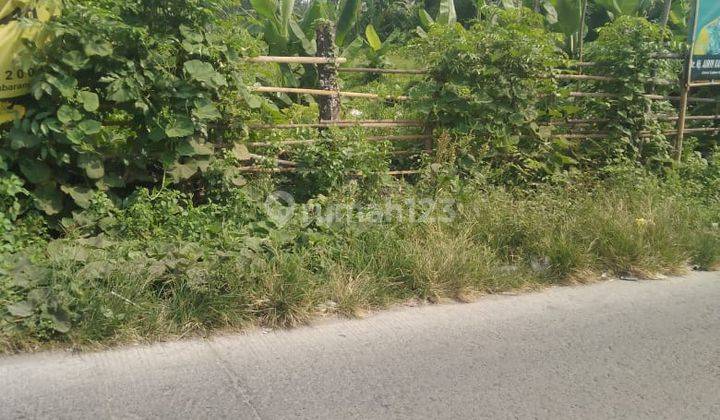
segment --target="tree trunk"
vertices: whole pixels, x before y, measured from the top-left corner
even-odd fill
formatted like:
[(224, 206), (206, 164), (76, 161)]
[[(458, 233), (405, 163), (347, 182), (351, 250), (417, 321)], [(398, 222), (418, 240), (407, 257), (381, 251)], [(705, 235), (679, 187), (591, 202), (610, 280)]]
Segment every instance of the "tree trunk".
[(662, 27), (666, 27), (668, 23), (671, 10), (672, 6), (672, 0), (665, 0), (664, 3), (663, 13), (661, 18), (661, 22), (660, 23)]
[[(335, 29), (333, 24), (328, 21), (322, 21), (317, 24), (316, 30), (317, 56), (334, 58), (336, 57), (335, 40)], [(320, 88), (326, 90), (338, 92), (339, 90), (337, 63), (331, 63), (327, 64), (320, 64), (317, 66)], [(320, 116), (320, 120), (324, 120), (328, 121), (340, 119), (340, 95), (332, 95), (318, 98)]]
[(587, 0), (582, 0), (581, 5), (582, 9), (581, 10), (581, 14), (579, 30), (578, 43), (578, 51), (579, 61), (583, 61), (584, 48), (585, 24), (587, 12)]

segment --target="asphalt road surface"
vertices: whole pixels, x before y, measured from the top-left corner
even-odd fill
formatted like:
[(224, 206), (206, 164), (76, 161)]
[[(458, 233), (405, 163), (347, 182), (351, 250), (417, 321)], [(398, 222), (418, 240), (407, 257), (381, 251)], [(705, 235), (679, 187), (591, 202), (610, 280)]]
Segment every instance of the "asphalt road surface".
[(720, 274), (697, 274), (679, 279), (639, 282), (617, 280), (588, 286), (552, 289), (528, 295), (487, 297), (473, 304), (454, 304), (392, 310), (361, 320), (335, 320), (300, 329), (132, 348), (93, 354), (50, 353), (0, 358), (0, 419), (29, 418), (103, 419), (108, 418), (260, 418), (265, 419), (310, 418), (336, 419), (349, 418), (635, 418), (720, 418)]

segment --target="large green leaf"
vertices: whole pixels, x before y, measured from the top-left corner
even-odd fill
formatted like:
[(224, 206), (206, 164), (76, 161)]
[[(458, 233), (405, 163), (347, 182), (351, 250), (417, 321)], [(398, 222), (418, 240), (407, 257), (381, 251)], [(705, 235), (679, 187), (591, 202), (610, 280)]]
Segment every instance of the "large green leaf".
[(48, 215), (54, 215), (60, 213), (63, 209), (63, 195), (53, 184), (47, 184), (37, 188), (33, 192), (34, 202), (36, 207)]
[(99, 121), (93, 120), (83, 120), (78, 124), (78, 128), (86, 135), (92, 135), (100, 133), (102, 129), (102, 125)]
[(190, 138), (179, 144), (177, 149), (178, 155), (187, 157), (202, 156), (208, 156), (213, 155), (214, 151), (213, 145), (209, 143), (201, 143), (198, 139)]
[(51, 85), (58, 89), (62, 96), (67, 98), (71, 98), (74, 96), (76, 88), (78, 84), (78, 80), (70, 76), (67, 76), (60, 78), (53, 75), (49, 75), (45, 78)]
[(97, 94), (92, 92), (86, 91), (80, 91), (77, 94), (78, 103), (79, 102), (82, 104), (84, 109), (89, 112), (95, 112), (99, 107), (99, 98)]
[(169, 168), (167, 172), (173, 182), (180, 182), (189, 179), (197, 173), (199, 169), (197, 162), (191, 160), (185, 163), (176, 162)]
[(326, 2), (322, 0), (313, 0), (309, 7), (307, 9), (300, 23), (300, 26), (308, 39), (314, 39), (314, 34), (315, 22), (319, 19), (328, 19), (328, 14)]
[(84, 51), (87, 56), (99, 56), (103, 57), (110, 56), (113, 52), (113, 46), (109, 42), (102, 40), (96, 39), (88, 41), (85, 45)]
[(366, 38), (370, 46), (374, 51), (379, 51), (382, 47), (382, 42), (379, 37), (373, 25), (371, 24), (366, 27), (365, 35), (366, 33)]
[(595, 3), (615, 15), (636, 15), (645, 10), (649, 9), (652, 5), (652, 0), (595, 0)]
[(87, 176), (91, 179), (101, 179), (105, 174), (103, 161), (99, 156), (90, 154), (84, 154), (79, 156), (77, 161), (77, 165), (85, 171)]
[(345, 40), (352, 30), (357, 20), (359, 10), (361, 2), (360, 0), (344, 0), (342, 4), (340, 15), (337, 24), (336, 44), (339, 46), (345, 45)]
[(63, 186), (62, 185), (61, 189), (64, 193), (68, 194), (79, 207), (86, 209), (90, 207), (93, 194), (93, 190), (85, 187)]
[(82, 114), (76, 109), (68, 105), (62, 105), (59, 109), (57, 113), (57, 117), (59, 121), (65, 124), (75, 121), (80, 121), (82, 118)]
[(260, 16), (267, 19), (275, 19), (275, 12), (277, 9), (277, 4), (275, 0), (249, 0), (254, 9), (258, 14)]
[(165, 129), (165, 133), (168, 137), (173, 138), (184, 137), (192, 135), (195, 133), (195, 128), (194, 124), (190, 118), (184, 116), (180, 116), (172, 123), (168, 125)]
[(294, 19), (289, 22), (292, 32), (295, 36), (301, 43), (306, 54), (311, 56), (316, 54), (316, 45), (314, 41), (307, 38), (306, 34), (300, 26)]
[(184, 63), (184, 69), (191, 78), (197, 81), (202, 82), (213, 88), (217, 88), (223, 86), (227, 86), (227, 81), (223, 75), (215, 71), (215, 70), (211, 63), (205, 62), (198, 60), (191, 60)]
[(19, 166), (22, 173), (28, 181), (34, 184), (43, 184), (50, 180), (52, 173), (50, 167), (43, 162), (35, 159), (23, 158), (25, 159), (20, 160)]
[(197, 118), (202, 121), (214, 121), (222, 117), (221, 113), (219, 111), (215, 105), (210, 99), (204, 98), (199, 98), (194, 101), (195, 108), (193, 111), (193, 115)]
[(11, 141), (11, 148), (14, 150), (25, 148), (32, 148), (37, 146), (41, 143), (41, 139), (38, 137), (22, 130), (22, 129), (14, 127), (9, 131), (8, 136)]
[(288, 30), (289, 28), (289, 23), (292, 18), (293, 9), (294, 9), (295, 0), (281, 0), (281, 8), (280, 12), (281, 24), (281, 31), (284, 37), (287, 37), (289, 34)]
[(425, 30), (429, 30), (430, 28), (435, 22), (434, 20), (426, 10), (421, 8), (419, 11), (419, 14), (420, 22), (422, 26)]
[(32, 316), (36, 307), (31, 303), (27, 301), (22, 301), (16, 303), (7, 305), (6, 308), (8, 312), (12, 316), (20, 318), (24, 318)]
[(581, 26), (582, 10), (582, 0), (550, 0), (557, 13), (558, 22), (554, 26), (562, 33), (569, 36), (578, 32)]
[(440, 0), (439, 12), (436, 20), (439, 24), (446, 25), (451, 25), (455, 24), (457, 20), (457, 16), (455, 6), (453, 0)]

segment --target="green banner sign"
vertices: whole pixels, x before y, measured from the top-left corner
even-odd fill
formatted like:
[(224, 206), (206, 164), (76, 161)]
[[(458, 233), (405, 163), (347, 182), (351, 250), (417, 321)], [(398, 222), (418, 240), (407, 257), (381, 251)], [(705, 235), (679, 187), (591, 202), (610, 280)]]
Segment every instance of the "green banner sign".
[(720, 1), (716, 0), (696, 0), (696, 13), (691, 32), (692, 56), (691, 66), (692, 70), (692, 80), (720, 80)]

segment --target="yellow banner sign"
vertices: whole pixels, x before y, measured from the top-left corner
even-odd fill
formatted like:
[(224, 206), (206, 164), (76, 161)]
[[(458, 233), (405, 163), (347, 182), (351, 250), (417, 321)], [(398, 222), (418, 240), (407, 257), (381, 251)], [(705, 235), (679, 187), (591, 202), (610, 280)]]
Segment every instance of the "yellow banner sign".
[(31, 71), (23, 69), (16, 61), (16, 57), (25, 47), (23, 42), (25, 30), (23, 29), (18, 21), (14, 21), (0, 27), (0, 99), (14, 98), (25, 95), (30, 92)]
[[(30, 92), (33, 70), (25, 68), (20, 64), (18, 58), (26, 49), (25, 40), (39, 41), (40, 29), (40, 24), (33, 24), (21, 21), (22, 18), (34, 18), (41, 22), (46, 22), (53, 16), (58, 15), (62, 4), (60, 0), (0, 0), (0, 99), (9, 99), (24, 96)], [(7, 101), (0, 101), (0, 124), (11, 121), (24, 113), (24, 108)]]

